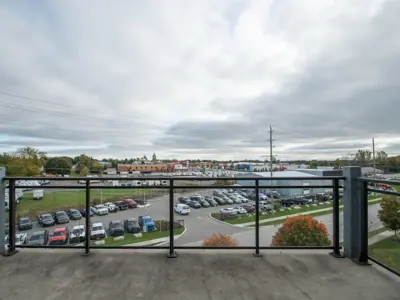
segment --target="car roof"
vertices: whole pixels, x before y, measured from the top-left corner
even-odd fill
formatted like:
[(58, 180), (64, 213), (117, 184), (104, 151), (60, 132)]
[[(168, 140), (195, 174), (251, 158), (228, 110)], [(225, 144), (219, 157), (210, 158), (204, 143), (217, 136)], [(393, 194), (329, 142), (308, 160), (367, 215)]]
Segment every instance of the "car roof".
[(51, 214), (47, 213), (40, 215), (43, 216), (48, 216), (52, 217)]
[(99, 223), (93, 223), (92, 226), (104, 226), (103, 223), (97, 222)]
[(31, 220), (27, 217), (21, 217), (20, 220)]
[(42, 231), (36, 231), (30, 236), (37, 235), (42, 235), (46, 232), (44, 230)]
[(54, 229), (54, 232), (57, 232), (64, 231), (68, 228), (66, 227), (58, 227)]
[(86, 226), (82, 225), (77, 225), (72, 227), (74, 228), (72, 229), (82, 229)]
[(121, 221), (119, 220), (112, 220), (109, 222), (114, 223), (121, 223)]

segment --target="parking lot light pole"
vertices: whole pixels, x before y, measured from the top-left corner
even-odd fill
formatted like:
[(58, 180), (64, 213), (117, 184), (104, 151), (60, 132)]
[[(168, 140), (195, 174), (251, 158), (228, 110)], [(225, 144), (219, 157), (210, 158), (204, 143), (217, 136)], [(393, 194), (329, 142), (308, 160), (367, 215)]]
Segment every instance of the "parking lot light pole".
[(260, 235), (259, 234), (259, 226), (260, 228), (259, 219), (259, 180), (255, 180), (255, 193), (256, 191), (255, 199), (256, 203), (255, 204), (256, 215), (255, 222), (255, 252), (253, 255), (257, 257), (261, 257), (262, 256), (259, 252), (260, 243), (259, 242)]
[(167, 256), (169, 258), (174, 258), (178, 257), (174, 249), (174, 181), (170, 179), (169, 184), (169, 234), (169, 252)]
[(86, 211), (85, 228), (85, 255), (89, 255), (90, 253), (90, 233), (91, 235), (90, 228), (90, 215), (91, 211), (90, 202), (90, 180), (86, 180), (86, 187), (85, 191), (86, 191), (85, 197), (86, 195), (85, 202)]

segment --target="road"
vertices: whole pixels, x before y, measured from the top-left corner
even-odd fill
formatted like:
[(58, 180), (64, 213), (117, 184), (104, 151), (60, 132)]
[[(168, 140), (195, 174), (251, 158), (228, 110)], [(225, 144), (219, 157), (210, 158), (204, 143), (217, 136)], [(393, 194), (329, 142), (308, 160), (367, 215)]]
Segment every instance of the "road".
[[(260, 246), (271, 246), (272, 238), (281, 225), (272, 225), (270, 226), (264, 226), (260, 227)], [(236, 233), (232, 235), (238, 241), (240, 246), (255, 246), (255, 232), (254, 227), (244, 232)], [(369, 231), (376, 229), (383, 226), (377, 216), (378, 211), (380, 204), (369, 205), (368, 217), (370, 226), (369, 227)], [(326, 225), (329, 234), (329, 238), (332, 239), (333, 229), (333, 224), (332, 213), (316, 217), (316, 219), (322, 222)], [(343, 241), (343, 211), (340, 214), (340, 241)], [(187, 244), (185, 245), (197, 246), (202, 244), (201, 240)]]

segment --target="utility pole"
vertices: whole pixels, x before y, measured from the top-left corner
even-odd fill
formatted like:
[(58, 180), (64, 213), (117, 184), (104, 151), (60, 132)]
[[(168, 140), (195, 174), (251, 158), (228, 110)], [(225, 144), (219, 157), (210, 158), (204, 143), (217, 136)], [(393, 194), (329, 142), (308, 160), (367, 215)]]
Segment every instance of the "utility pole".
[(270, 176), (272, 179), (273, 173), (273, 143), (274, 139), (272, 138), (274, 130), (272, 130), (272, 126), (270, 124), (270, 129), (269, 131), (270, 137), (268, 141), (269, 141), (270, 145)]

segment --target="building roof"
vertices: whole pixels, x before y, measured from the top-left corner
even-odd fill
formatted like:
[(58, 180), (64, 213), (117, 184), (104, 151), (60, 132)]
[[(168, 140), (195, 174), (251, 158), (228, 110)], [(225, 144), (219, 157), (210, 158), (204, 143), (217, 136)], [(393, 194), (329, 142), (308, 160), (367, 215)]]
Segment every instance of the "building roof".
[[(277, 177), (316, 177), (316, 175), (306, 173), (297, 171), (289, 171), (291, 170), (287, 171), (274, 172), (272, 178)], [(255, 175), (263, 177), (271, 177), (270, 174), (270, 172), (254, 172)]]

